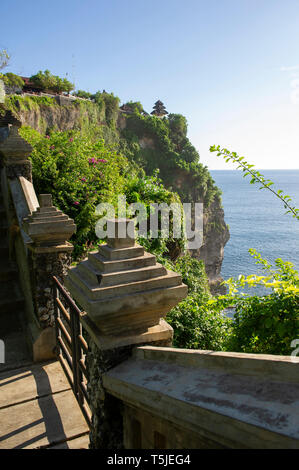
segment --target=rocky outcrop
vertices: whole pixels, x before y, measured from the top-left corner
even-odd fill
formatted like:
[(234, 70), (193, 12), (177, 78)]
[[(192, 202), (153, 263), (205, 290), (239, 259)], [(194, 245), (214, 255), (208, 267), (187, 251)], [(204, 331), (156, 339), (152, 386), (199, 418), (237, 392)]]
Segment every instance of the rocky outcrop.
[[(204, 229), (203, 244), (199, 249), (190, 250), (191, 256), (204, 261), (206, 271), (209, 281), (210, 289), (212, 294), (226, 294), (226, 287), (222, 285), (223, 279), (221, 276), (221, 270), (224, 254), (224, 248), (230, 237), (229, 230), (224, 219), (224, 212), (220, 198), (216, 197), (209, 205), (204, 205), (203, 231)], [(194, 202), (202, 202), (202, 198), (196, 189), (192, 187), (192, 175), (183, 170), (176, 170), (173, 175), (173, 182), (172, 189), (182, 194), (186, 194)]]
[(224, 211), (219, 200), (215, 200), (204, 213), (204, 244), (197, 250), (192, 250), (192, 256), (193, 256), (204, 261), (207, 275), (209, 279), (210, 290), (212, 294), (226, 294), (226, 287), (222, 285), (223, 279), (221, 276), (221, 270), (224, 253), (224, 247), (230, 237), (228, 226), (226, 224), (224, 218)]

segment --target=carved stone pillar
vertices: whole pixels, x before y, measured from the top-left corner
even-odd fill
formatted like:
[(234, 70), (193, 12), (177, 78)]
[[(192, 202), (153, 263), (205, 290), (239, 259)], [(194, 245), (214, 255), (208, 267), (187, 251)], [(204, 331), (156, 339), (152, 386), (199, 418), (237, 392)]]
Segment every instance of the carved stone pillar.
[(67, 270), (71, 263), (71, 254), (74, 247), (67, 241), (76, 230), (76, 226), (73, 220), (52, 205), (52, 195), (39, 195), (40, 207), (24, 220), (23, 227), (26, 232), (34, 243), (29, 246), (29, 260), (31, 275), (31, 282), (33, 294), (33, 298), (36, 314), (40, 325), (43, 329), (54, 326), (53, 282), (52, 277), (56, 276), (62, 283)]
[(133, 221), (123, 219), (107, 221), (108, 233), (113, 233), (115, 227), (115, 237), (108, 238), (107, 244), (99, 247), (99, 251), (90, 253), (87, 259), (69, 270), (64, 283), (73, 297), (86, 313), (81, 319), (87, 334), (89, 349), (86, 359), (89, 380), (88, 387), (93, 426), (90, 434), (91, 448), (119, 448), (123, 447), (122, 426), (122, 412), (120, 402), (105, 392), (102, 382), (103, 374), (129, 357), (135, 345), (172, 346), (173, 329), (163, 319), (170, 309), (187, 295), (187, 287), (182, 283), (181, 276), (168, 270), (157, 262), (155, 256), (145, 252), (143, 248), (135, 243)]

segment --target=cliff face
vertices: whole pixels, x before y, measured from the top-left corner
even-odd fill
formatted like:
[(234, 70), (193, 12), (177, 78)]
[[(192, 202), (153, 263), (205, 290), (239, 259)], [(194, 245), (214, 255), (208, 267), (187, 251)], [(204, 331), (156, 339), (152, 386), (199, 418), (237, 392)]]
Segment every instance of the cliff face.
[[(222, 207), (221, 201), (219, 198), (215, 198), (213, 202), (208, 206), (204, 205), (204, 215), (203, 222), (204, 230), (203, 245), (198, 249), (194, 250), (190, 250), (191, 255), (196, 258), (204, 261), (205, 265), (205, 269), (209, 280), (210, 289), (212, 294), (226, 294), (226, 287), (221, 285), (223, 279), (220, 274), (224, 255), (224, 248), (230, 237), (229, 230), (224, 218), (224, 211)], [(181, 171), (176, 173), (173, 188), (175, 190), (189, 188), (192, 183), (192, 178), (185, 172)], [(192, 198), (194, 202), (201, 202), (198, 195), (194, 194)]]
[[(24, 125), (28, 125), (44, 134), (51, 129), (62, 131), (87, 128), (91, 126), (102, 126), (103, 134), (111, 143), (122, 138), (122, 132), (128, 128), (126, 116), (120, 113), (115, 124), (115, 129), (111, 131), (103, 115), (95, 104), (87, 101), (76, 101), (60, 105), (52, 98), (46, 103), (30, 103), (30, 101), (19, 104), (17, 100), (14, 111)], [(201, 248), (191, 251), (192, 256), (204, 261), (212, 293), (225, 293), (225, 287), (219, 285), (223, 280), (220, 275), (224, 252), (224, 247), (229, 239), (229, 231), (224, 219), (224, 214), (219, 197), (215, 197), (209, 204), (204, 204), (204, 242)], [(183, 202), (202, 202), (202, 198), (195, 187), (192, 172), (177, 168), (169, 168), (166, 163), (166, 174), (160, 173), (165, 186), (179, 193)], [(158, 141), (149, 133), (145, 132), (139, 135), (138, 144), (141, 152), (150, 151), (148, 158), (150, 159), (157, 151), (163, 154)], [(167, 156), (164, 157), (164, 166), (167, 161)]]
[(30, 126), (42, 133), (46, 133), (49, 129), (54, 129), (58, 131), (64, 131), (74, 129), (81, 129), (86, 126), (95, 125), (101, 125), (103, 120), (102, 114), (93, 103), (86, 101), (70, 101), (63, 105), (59, 105), (54, 98), (48, 98), (39, 102), (26, 97), (21, 101), (16, 100), (12, 110), (21, 121), (23, 125)]

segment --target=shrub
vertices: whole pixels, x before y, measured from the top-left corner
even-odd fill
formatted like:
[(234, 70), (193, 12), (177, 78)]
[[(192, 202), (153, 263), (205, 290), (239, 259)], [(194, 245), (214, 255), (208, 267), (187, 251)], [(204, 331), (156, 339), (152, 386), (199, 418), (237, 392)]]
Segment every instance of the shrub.
[(53, 201), (56, 206), (75, 220), (77, 227), (77, 232), (71, 240), (75, 247), (74, 252), (75, 258), (83, 253), (87, 246), (98, 242), (95, 232), (95, 226), (97, 219), (95, 208), (101, 201), (110, 202), (116, 205), (118, 193), (124, 193), (125, 175), (128, 164), (127, 160), (105, 145), (103, 140), (94, 141), (76, 131), (62, 132), (54, 132), (47, 136), (42, 136), (31, 128), (22, 128), (20, 133), (27, 141), (33, 145), (33, 151), (31, 155), (33, 178), (37, 193), (53, 193)]
[[(251, 249), (250, 253), (266, 272), (266, 276), (239, 276), (238, 280), (230, 279), (225, 283), (229, 285), (230, 291), (227, 296), (221, 296), (217, 299), (210, 302), (218, 307), (234, 306), (236, 311), (232, 325), (231, 336), (227, 345), (228, 350), (251, 353), (278, 354), (286, 355), (291, 353), (291, 344), (292, 340), (299, 338), (299, 275), (291, 263), (277, 259), (274, 267), (255, 250)], [(250, 287), (261, 286), (271, 290), (270, 295), (258, 296), (251, 296), (239, 293), (239, 289), (246, 285)]]

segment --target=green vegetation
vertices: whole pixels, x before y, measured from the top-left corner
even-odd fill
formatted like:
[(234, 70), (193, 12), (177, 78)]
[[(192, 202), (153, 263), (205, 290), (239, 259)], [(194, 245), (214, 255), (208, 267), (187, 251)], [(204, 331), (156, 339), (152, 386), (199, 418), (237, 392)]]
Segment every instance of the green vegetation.
[[(154, 116), (143, 116), (139, 110), (126, 116), (126, 128), (121, 132), (122, 139), (121, 143), (123, 151), (129, 159), (135, 161), (144, 169), (147, 174), (151, 174), (158, 167), (162, 181), (165, 186), (177, 192), (184, 202), (203, 201), (207, 208), (214, 199), (220, 199), (220, 191), (216, 186), (207, 168), (199, 162), (199, 155), (187, 137), (187, 123), (185, 118), (178, 114), (171, 114), (167, 117), (161, 118)], [(144, 139), (150, 143), (146, 146), (141, 145)], [(178, 185), (179, 181), (183, 184)]]
[[(285, 262), (278, 258), (273, 266), (254, 249), (250, 249), (249, 252), (266, 272), (265, 276), (250, 275), (246, 277), (242, 275), (238, 280), (230, 279), (226, 282), (230, 290), (229, 294), (208, 302), (217, 307), (234, 306), (236, 311), (232, 325), (232, 330), (226, 348), (234, 351), (275, 354), (291, 354), (291, 342), (299, 336), (299, 275), (290, 262)], [(236, 162), (243, 172), (243, 177), (251, 176), (250, 184), (258, 183), (261, 189), (266, 189), (283, 202), (286, 211), (299, 221), (299, 209), (292, 205), (292, 198), (288, 195), (284, 195), (282, 190), (275, 191), (272, 187), (274, 182), (266, 178), (242, 157), (238, 156), (236, 152), (231, 152), (218, 146), (212, 146), (209, 151), (217, 152), (217, 156), (223, 156), (227, 162), (231, 161)], [(245, 296), (237, 291), (246, 285), (250, 287), (262, 286), (271, 290), (269, 295), (261, 296)]]
[[(119, 99), (111, 93), (99, 92), (89, 97), (78, 91), (76, 95), (93, 100), (76, 100), (70, 105), (80, 109), (80, 119), (77, 130), (65, 132), (50, 131), (48, 135), (42, 135), (29, 128), (22, 128), (20, 134), (33, 145), (32, 159), (34, 184), (38, 193), (52, 192), (55, 205), (75, 220), (78, 229), (72, 240), (74, 247), (74, 257), (77, 261), (90, 249), (102, 241), (96, 238), (94, 227), (97, 221), (95, 209), (100, 202), (111, 202), (117, 210), (117, 194), (126, 194), (128, 204), (139, 201), (146, 205), (148, 219), (150, 202), (173, 202), (203, 200), (206, 206), (221, 197), (207, 169), (199, 161), (199, 155), (187, 138), (187, 123), (185, 118), (178, 114), (169, 114), (167, 118), (147, 115), (140, 102), (130, 102), (126, 104), (128, 112), (120, 115), (126, 126), (117, 127)], [(180, 273), (189, 290), (188, 297), (168, 314), (167, 319), (174, 329), (174, 345), (178, 347), (259, 353), (290, 354), (292, 340), (299, 336), (299, 295), (298, 274), (290, 264), (277, 259), (275, 268), (252, 249), (251, 253), (265, 269), (265, 276), (251, 276), (227, 281), (230, 291), (228, 295), (213, 298), (210, 293), (203, 263), (184, 253), (184, 240), (173, 240), (171, 231), (168, 239), (138, 239), (139, 243), (157, 256), (157, 260), (167, 267)], [(9, 96), (4, 105), (15, 113), (41, 106), (57, 106), (55, 99), (49, 98)], [(241, 295), (238, 290), (245, 285), (261, 285), (270, 289), (270, 294), (261, 297)], [(233, 320), (222, 314), (223, 309), (233, 305), (237, 311)], [(259, 174), (253, 174), (266, 187), (272, 186)], [(288, 205), (290, 199), (283, 199)]]
[(73, 90), (75, 86), (70, 81), (65, 78), (62, 79), (58, 76), (52, 75), (49, 70), (45, 70), (44, 72), (40, 71), (36, 74), (30, 77), (30, 81), (35, 84), (39, 88), (45, 91), (49, 90), (59, 94), (60, 93), (65, 92), (69, 93)]
[(6, 86), (14, 88), (14, 87), (22, 89), (24, 85), (24, 82), (21, 77), (12, 73), (9, 72), (5, 74), (0, 74), (0, 77)]
[[(250, 275), (246, 277), (241, 275), (238, 280), (230, 279), (226, 282), (230, 289), (229, 294), (210, 301), (211, 305), (218, 307), (234, 306), (236, 311), (232, 325), (231, 333), (226, 346), (227, 350), (255, 353), (287, 355), (291, 353), (291, 341), (299, 337), (299, 275), (291, 263), (277, 259), (274, 267), (252, 248), (249, 253), (256, 259), (256, 263), (262, 266), (266, 273), (265, 276)], [(250, 287), (261, 286), (271, 289), (269, 295), (259, 296), (240, 295), (238, 290), (246, 285)]]

